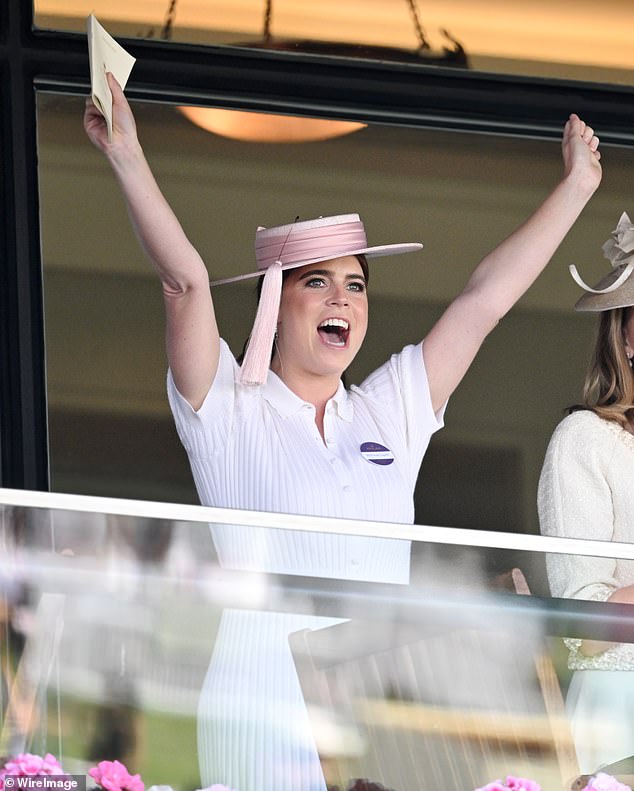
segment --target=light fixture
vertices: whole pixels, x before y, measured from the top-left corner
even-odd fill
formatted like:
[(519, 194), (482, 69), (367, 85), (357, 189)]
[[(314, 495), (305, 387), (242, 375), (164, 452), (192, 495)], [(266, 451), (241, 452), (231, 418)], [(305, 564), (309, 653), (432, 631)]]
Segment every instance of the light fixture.
[(363, 123), (243, 111), (191, 106), (180, 106), (179, 111), (193, 123), (206, 130), (222, 136), (246, 142), (275, 143), (291, 143), (320, 141), (349, 134), (365, 127)]
[[(242, 141), (268, 143), (290, 143), (320, 141), (349, 134), (365, 127), (364, 123), (224, 109), (189, 106), (180, 106), (179, 110), (191, 122), (208, 131), (230, 138)], [(415, 0), (407, 0), (418, 42), (418, 48), (412, 51), (391, 47), (310, 40), (292, 40), (274, 39), (271, 32), (272, 0), (265, 0), (263, 33), (261, 41), (242, 45), (254, 49), (261, 49), (399, 61), (468, 68), (468, 60), (464, 47), (445, 30), (440, 30), (451, 46), (444, 46), (441, 52), (432, 50), (423, 30), (418, 14)], [(170, 0), (162, 37), (166, 39), (170, 38), (176, 7), (177, 0)]]

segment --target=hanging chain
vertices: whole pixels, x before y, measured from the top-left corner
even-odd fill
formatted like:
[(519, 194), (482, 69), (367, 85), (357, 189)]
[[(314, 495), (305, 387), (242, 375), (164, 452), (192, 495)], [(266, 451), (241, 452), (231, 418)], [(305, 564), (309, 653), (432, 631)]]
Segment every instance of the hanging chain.
[[(407, 0), (415, 30), (419, 43), (419, 50), (427, 50), (431, 49), (430, 45), (425, 35), (420, 19), (416, 4), (416, 0)], [(161, 33), (161, 39), (166, 40), (171, 40), (173, 26), (176, 13), (177, 0), (170, 0), (163, 27)], [(265, 0), (263, 28), (263, 39), (265, 43), (271, 41), (272, 0)]]
[(161, 33), (161, 40), (169, 40), (171, 39), (173, 24), (176, 12), (177, 0), (170, 0), (163, 27)]
[[(424, 50), (428, 50), (431, 48), (423, 30), (416, 5), (416, 0), (407, 0), (414, 25), (416, 34), (419, 41), (419, 49)], [(271, 31), (272, 7), (272, 0), (265, 0), (264, 20), (263, 29), (263, 38), (265, 42), (269, 42), (272, 36)], [(171, 1), (175, 5), (176, 0)]]
[(263, 30), (263, 39), (266, 44), (271, 40), (272, 35), (271, 32), (272, 4), (272, 0), (266, 0), (265, 5), (264, 19)]
[(424, 31), (421, 24), (416, 4), (416, 0), (407, 0), (412, 17), (414, 25), (419, 42), (419, 50), (428, 50), (431, 48), (429, 43), (426, 38)]

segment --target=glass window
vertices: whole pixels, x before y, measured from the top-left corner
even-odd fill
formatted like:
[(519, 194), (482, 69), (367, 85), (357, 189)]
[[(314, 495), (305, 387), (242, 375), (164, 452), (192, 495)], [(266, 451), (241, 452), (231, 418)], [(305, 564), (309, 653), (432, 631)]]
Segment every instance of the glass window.
[[(420, 253), (372, 262), (369, 335), (349, 374), (357, 383), (404, 345), (418, 342), (466, 281), (476, 262), (530, 213), (559, 177), (561, 167), (558, 143), (372, 125), (322, 142), (282, 144), (244, 142), (203, 131), (172, 106), (137, 102), (134, 106), (143, 147), (162, 187), (214, 279), (232, 275), (252, 266), (255, 227), (317, 216), (358, 211), (366, 223), (370, 243), (421, 240), (425, 246)], [(82, 98), (38, 93), (38, 125), (52, 490), (186, 502), (196, 499), (187, 462), (169, 415), (165, 387), (166, 367), (161, 289), (133, 235), (113, 174), (82, 132)], [(566, 270), (575, 261), (588, 279), (603, 272), (601, 247), (629, 199), (628, 187), (634, 167), (631, 150), (607, 149), (605, 182), (541, 279), (492, 334), (448, 406), (445, 429), (434, 436), (423, 464), (416, 500), (416, 522), (537, 533), (535, 493), (546, 444), (565, 407), (578, 401), (594, 325), (593, 317), (571, 311), (579, 292)], [(249, 281), (214, 289), (221, 333), (237, 355), (250, 329), (255, 309), (254, 283)]]
[(634, 78), (634, 61), (629, 34), (634, 25), (634, 9), (628, 0), (609, 0), (599, 5), (586, 0), (575, 3), (573, 13), (567, 0), (545, 0), (508, 3), (501, 0), (456, 0), (450, 3), (418, 3), (414, 0), (348, 0), (344, 3), (327, 0), (315, 3), (222, 0), (144, 0), (143, 4), (117, 0), (35, 0), (35, 25), (44, 29), (85, 31), (85, 18), (93, 11), (115, 36), (169, 38), (175, 41), (215, 45), (237, 45), (306, 52), (430, 63), (496, 73), (565, 78), (632, 85)]

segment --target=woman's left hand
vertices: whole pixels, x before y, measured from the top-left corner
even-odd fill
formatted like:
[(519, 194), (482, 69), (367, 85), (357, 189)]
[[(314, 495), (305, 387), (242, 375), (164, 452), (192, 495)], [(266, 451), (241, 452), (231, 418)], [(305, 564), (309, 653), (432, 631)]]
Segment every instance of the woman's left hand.
[(562, 153), (564, 164), (564, 176), (579, 179), (581, 184), (587, 187), (591, 195), (600, 184), (602, 176), (602, 170), (600, 162), (601, 154), (599, 148), (600, 142), (593, 129), (588, 125), (577, 115), (572, 113), (565, 126), (562, 141)]

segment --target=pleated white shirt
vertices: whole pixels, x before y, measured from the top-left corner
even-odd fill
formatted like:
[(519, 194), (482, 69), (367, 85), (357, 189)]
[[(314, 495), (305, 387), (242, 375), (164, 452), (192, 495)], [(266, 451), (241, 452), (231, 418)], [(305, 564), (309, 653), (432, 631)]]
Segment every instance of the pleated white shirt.
[[(239, 367), (225, 342), (221, 341), (220, 362), (215, 380), (199, 410), (195, 411), (177, 390), (168, 373), (168, 395), (180, 438), (186, 450), (201, 503), (219, 507), (404, 523), (414, 522), (413, 495), (419, 468), (432, 434), (443, 426), (443, 410), (434, 414), (420, 344), (407, 346), (368, 377), (359, 387), (344, 388), (342, 383), (325, 408), (323, 441), (315, 423), (315, 408), (294, 394), (272, 371), (263, 387), (240, 386), (236, 381)], [(403, 541), (217, 526), (213, 537), (223, 567), (388, 582), (406, 582), (409, 570), (409, 542)]]

